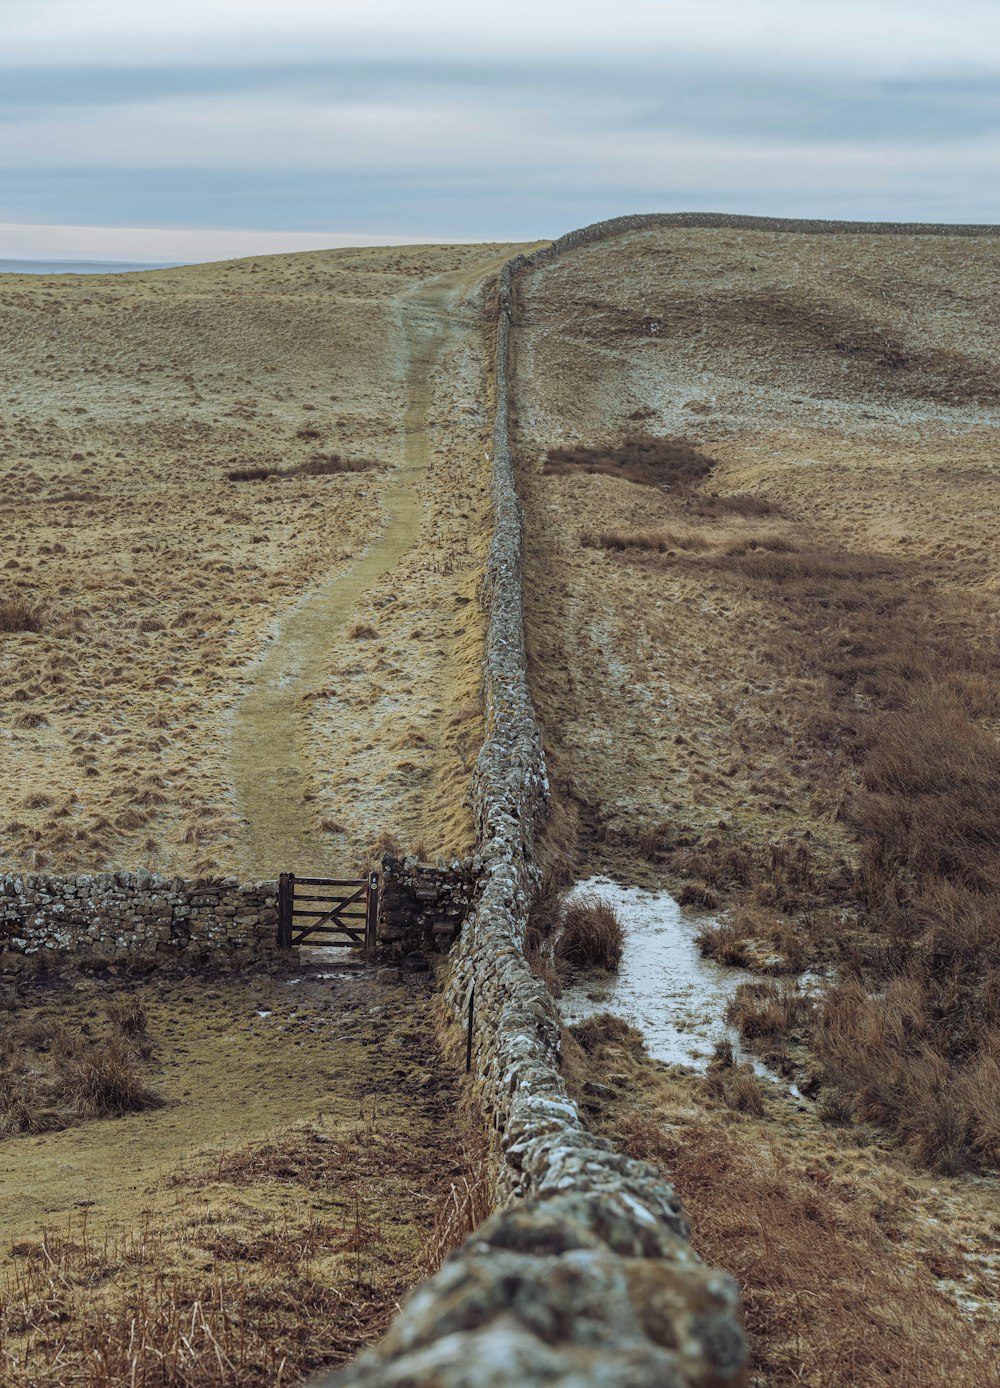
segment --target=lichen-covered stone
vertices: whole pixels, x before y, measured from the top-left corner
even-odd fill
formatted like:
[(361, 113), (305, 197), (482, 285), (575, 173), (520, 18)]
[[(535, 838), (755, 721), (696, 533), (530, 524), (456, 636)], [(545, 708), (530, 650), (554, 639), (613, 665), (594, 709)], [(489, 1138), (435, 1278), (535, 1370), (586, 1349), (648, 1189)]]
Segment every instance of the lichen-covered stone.
[(276, 884), (272, 881), (239, 883), (234, 879), (171, 880), (146, 872), (121, 872), (68, 877), (40, 874), (0, 876), (0, 953), (32, 955), (43, 949), (57, 953), (114, 960), (153, 955), (166, 951), (219, 954), (248, 949), (252, 957), (267, 957), (276, 953)]
[(504, 266), (500, 273), (496, 355), (496, 408), (491, 485), (494, 527), (481, 594), (486, 616), (484, 687), (487, 735), (473, 775), (473, 801), (478, 823), (479, 892), (452, 949), (446, 999), (457, 1024), (464, 1028), (472, 998), (474, 1083), (492, 1143), (499, 1214), (482, 1226), (405, 1305), (382, 1343), (341, 1374), (322, 1380), (331, 1388), (484, 1388), (551, 1384), (569, 1388), (733, 1388), (746, 1382), (747, 1354), (734, 1281), (701, 1263), (687, 1241), (688, 1224), (672, 1187), (649, 1165), (631, 1160), (588, 1131), (562, 1080), (559, 1067), (560, 1020), (545, 985), (532, 975), (522, 950), (529, 908), (538, 885), (532, 840), (547, 811), (549, 790), (541, 739), (528, 689), (522, 604), (521, 517), (508, 432), (508, 359), (516, 275), (576, 245), (637, 225), (632, 218), (584, 230)]
[(481, 861), (477, 868), (472, 858), (452, 860), (451, 865), (421, 863), (412, 855), (402, 858), (386, 854), (382, 859), (380, 901), (377, 935), (378, 944), (389, 953), (401, 957), (415, 950), (446, 951), (457, 934), (477, 894)]

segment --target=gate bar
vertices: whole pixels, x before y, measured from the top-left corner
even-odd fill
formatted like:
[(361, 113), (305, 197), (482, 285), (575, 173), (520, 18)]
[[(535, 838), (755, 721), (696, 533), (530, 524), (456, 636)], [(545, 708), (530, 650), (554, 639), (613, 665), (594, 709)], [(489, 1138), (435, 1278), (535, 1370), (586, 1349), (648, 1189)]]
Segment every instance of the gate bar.
[[(278, 883), (277, 942), (278, 948), (287, 950), (312, 943), (328, 948), (337, 946), (354, 947), (362, 944), (367, 954), (371, 954), (376, 946), (379, 878), (375, 871), (365, 879), (296, 878), (294, 873), (279, 873)], [(302, 892), (299, 899), (313, 903), (332, 902), (334, 909), (307, 909), (296, 906), (296, 889), (303, 886), (356, 888), (349, 897), (323, 896), (318, 893)], [(309, 939), (310, 935), (322, 937), (340, 932), (349, 938), (340, 941), (321, 938)], [(296, 928), (296, 919), (315, 920), (317, 924)], [(349, 905), (361, 908), (352, 911), (343, 909)]]
[(366, 885), (367, 879), (338, 879), (298, 877), (295, 879), (297, 886), (307, 886), (362, 887)]

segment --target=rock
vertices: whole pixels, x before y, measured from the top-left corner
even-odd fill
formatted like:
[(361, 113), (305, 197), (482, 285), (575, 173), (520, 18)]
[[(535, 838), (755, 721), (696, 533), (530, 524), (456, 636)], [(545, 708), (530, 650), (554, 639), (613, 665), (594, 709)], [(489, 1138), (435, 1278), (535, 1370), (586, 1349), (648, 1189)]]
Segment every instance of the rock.
[(400, 968), (385, 966), (376, 970), (374, 977), (375, 983), (381, 985), (389, 985), (401, 982), (401, 973)]

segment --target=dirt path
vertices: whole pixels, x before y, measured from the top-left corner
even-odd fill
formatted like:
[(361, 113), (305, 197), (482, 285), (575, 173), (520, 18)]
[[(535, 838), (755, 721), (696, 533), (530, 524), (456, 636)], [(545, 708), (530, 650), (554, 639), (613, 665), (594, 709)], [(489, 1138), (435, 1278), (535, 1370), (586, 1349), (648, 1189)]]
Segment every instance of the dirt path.
[(457, 302), (484, 272), (480, 269), (442, 275), (399, 298), (398, 305), (399, 332), (407, 366), (403, 461), (393, 474), (381, 499), (381, 530), (351, 570), (306, 595), (283, 622), (275, 640), (256, 668), (253, 686), (235, 711), (230, 752), (237, 803), (245, 824), (238, 848), (238, 871), (250, 877), (269, 877), (283, 870), (320, 872), (331, 867), (329, 850), (318, 833), (309, 799), (310, 770), (306, 713), (309, 696), (324, 684), (330, 645), (345, 634), (366, 592), (383, 576), (394, 569), (415, 544), (426, 514), (426, 498), (421, 487), (430, 463), (433, 421), (429, 418), (434, 369), (450, 341), (469, 329), (469, 315), (456, 312)]

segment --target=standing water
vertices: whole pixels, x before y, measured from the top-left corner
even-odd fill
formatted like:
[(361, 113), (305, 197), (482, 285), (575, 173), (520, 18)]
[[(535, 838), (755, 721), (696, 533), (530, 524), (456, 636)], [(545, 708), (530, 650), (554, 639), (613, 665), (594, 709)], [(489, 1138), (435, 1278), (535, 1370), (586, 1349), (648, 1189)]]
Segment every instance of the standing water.
[(729, 1040), (738, 1059), (750, 1062), (757, 1073), (789, 1086), (754, 1056), (740, 1049), (738, 1032), (724, 1021), (725, 1010), (740, 983), (761, 981), (761, 977), (744, 969), (721, 965), (701, 955), (694, 938), (707, 920), (686, 918), (675, 900), (666, 893), (622, 886), (610, 879), (598, 876), (576, 884), (568, 898), (599, 897), (614, 907), (625, 929), (625, 946), (617, 974), (591, 973), (564, 989), (558, 1003), (564, 1022), (571, 1024), (599, 1013), (611, 1012), (642, 1032), (652, 1058), (705, 1071), (718, 1041)]

